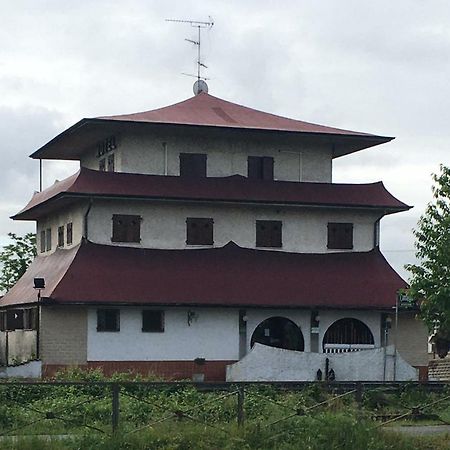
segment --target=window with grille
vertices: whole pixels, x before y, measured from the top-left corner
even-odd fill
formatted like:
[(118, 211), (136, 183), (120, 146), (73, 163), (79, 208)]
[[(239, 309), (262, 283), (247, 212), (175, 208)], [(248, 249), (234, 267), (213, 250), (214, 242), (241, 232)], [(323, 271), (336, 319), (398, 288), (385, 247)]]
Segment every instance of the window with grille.
[(73, 242), (73, 223), (71, 222), (66, 225), (66, 241), (67, 245), (71, 245)]
[(114, 214), (112, 220), (112, 242), (120, 242), (139, 243), (141, 240), (140, 231), (142, 218), (137, 215), (124, 215)]
[(142, 332), (164, 332), (164, 311), (158, 310), (142, 310)]
[(274, 178), (274, 160), (272, 157), (268, 157), (248, 156), (248, 179), (273, 180)]
[(120, 309), (97, 309), (97, 332), (116, 332), (120, 331)]
[(327, 249), (353, 249), (353, 223), (328, 223), (328, 232)]
[(264, 220), (256, 220), (256, 247), (282, 247), (282, 221)]
[(180, 156), (180, 176), (190, 178), (206, 178), (207, 158), (207, 154), (181, 153)]
[(186, 241), (187, 245), (213, 245), (213, 218), (187, 218), (186, 222), (187, 226), (187, 237)]
[(58, 247), (64, 247), (64, 226), (59, 226), (58, 229)]

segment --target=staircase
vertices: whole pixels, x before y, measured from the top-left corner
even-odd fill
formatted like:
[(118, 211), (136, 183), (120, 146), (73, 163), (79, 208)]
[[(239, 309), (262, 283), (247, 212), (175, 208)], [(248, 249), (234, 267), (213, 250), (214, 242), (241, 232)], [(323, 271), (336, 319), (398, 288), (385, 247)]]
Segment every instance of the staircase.
[(428, 376), (430, 381), (450, 381), (450, 358), (446, 358), (442, 359), (434, 359), (429, 362), (428, 372)]

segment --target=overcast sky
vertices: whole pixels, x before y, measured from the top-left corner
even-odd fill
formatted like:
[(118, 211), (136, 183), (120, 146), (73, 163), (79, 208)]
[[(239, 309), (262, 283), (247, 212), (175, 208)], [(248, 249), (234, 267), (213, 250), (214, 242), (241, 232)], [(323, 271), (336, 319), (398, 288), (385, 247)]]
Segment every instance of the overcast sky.
[[(48, 0), (11, 1), (0, 0), (2, 23), (0, 30), (0, 151), (2, 166), (0, 181), (0, 245), (7, 243), (7, 232), (23, 233), (34, 230), (34, 223), (10, 221), (9, 217), (24, 206), (38, 186), (38, 162), (27, 158), (30, 153), (81, 118), (149, 110), (183, 100), (192, 95), (192, 79), (180, 73), (195, 73), (196, 50), (184, 38), (195, 38), (195, 29), (188, 25), (165, 22), (164, 18), (214, 20), (214, 28), (204, 31), (202, 51), (211, 94), (236, 103), (293, 118), (342, 128), (397, 137), (393, 142), (334, 160), (334, 182), (369, 182), (382, 180), (393, 195), (415, 207), (410, 211), (383, 218), (381, 240), (384, 253), (393, 266), (404, 276), (403, 264), (414, 261), (413, 228), (431, 197), (431, 173), (438, 171), (440, 163), (450, 165), (450, 113), (450, 2), (434, 0), (320, 0), (172, 1), (130, 0), (126, 1)], [(75, 172), (77, 163), (44, 162), (44, 184), (48, 185)]]

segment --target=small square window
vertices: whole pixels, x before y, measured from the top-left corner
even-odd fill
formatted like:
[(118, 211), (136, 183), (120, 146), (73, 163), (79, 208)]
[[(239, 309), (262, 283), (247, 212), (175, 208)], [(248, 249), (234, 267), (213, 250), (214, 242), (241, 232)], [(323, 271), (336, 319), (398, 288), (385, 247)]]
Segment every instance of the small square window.
[(138, 243), (141, 241), (140, 232), (140, 227), (142, 218), (137, 215), (124, 215), (114, 214), (112, 220), (112, 242), (123, 242)]
[(207, 154), (181, 153), (180, 156), (180, 176), (190, 178), (206, 178)]
[(58, 247), (64, 247), (64, 226), (59, 226), (58, 229)]
[(186, 241), (187, 245), (213, 245), (213, 218), (187, 218), (186, 222), (187, 226), (187, 237)]
[(270, 180), (274, 180), (274, 159), (271, 157), (267, 157), (249, 156), (248, 159), (248, 179)]
[(52, 237), (51, 228), (47, 228), (46, 231), (46, 240), (45, 238), (46, 244), (46, 251), (50, 251), (52, 248)]
[(120, 309), (97, 309), (97, 332), (116, 332), (120, 331)]
[(328, 223), (328, 230), (327, 249), (353, 249), (353, 223)]
[(282, 221), (264, 220), (256, 220), (256, 247), (270, 247), (277, 248), (282, 247)]
[(164, 332), (164, 311), (156, 310), (142, 310), (142, 332)]
[(67, 245), (71, 245), (73, 242), (73, 226), (72, 222), (66, 225), (66, 241)]

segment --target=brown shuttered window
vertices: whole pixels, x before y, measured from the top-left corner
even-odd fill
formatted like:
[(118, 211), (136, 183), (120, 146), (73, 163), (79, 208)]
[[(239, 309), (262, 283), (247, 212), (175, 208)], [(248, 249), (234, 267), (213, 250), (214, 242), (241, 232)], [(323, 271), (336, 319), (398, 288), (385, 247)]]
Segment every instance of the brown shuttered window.
[(262, 220), (256, 220), (256, 247), (282, 247), (282, 221)]
[(252, 179), (269, 180), (274, 180), (274, 159), (271, 157), (266, 157), (248, 156), (248, 178)]
[(181, 153), (180, 156), (180, 176), (190, 178), (202, 178), (206, 177), (207, 158), (207, 154)]
[(213, 218), (187, 218), (186, 222), (187, 226), (187, 237), (186, 241), (187, 245), (213, 245)]
[(115, 214), (112, 219), (113, 223), (112, 240), (114, 242), (122, 242), (139, 243), (141, 240), (140, 235), (141, 217), (137, 215), (123, 215)]
[(46, 229), (46, 251), (50, 251), (52, 248), (52, 237), (51, 228), (47, 228), (49, 229)]
[(353, 249), (353, 223), (328, 223), (328, 236), (327, 249)]
[(64, 247), (64, 226), (59, 226), (58, 229), (58, 247)]
[(71, 245), (73, 242), (73, 225), (72, 223), (68, 223), (66, 226), (66, 241), (67, 245)]
[(97, 332), (116, 332), (120, 331), (120, 310), (116, 309), (97, 309)]
[(156, 310), (142, 310), (142, 332), (164, 332), (164, 311)]
[(40, 252), (42, 253), (46, 251), (46, 231), (44, 230), (42, 230), (40, 234)]

